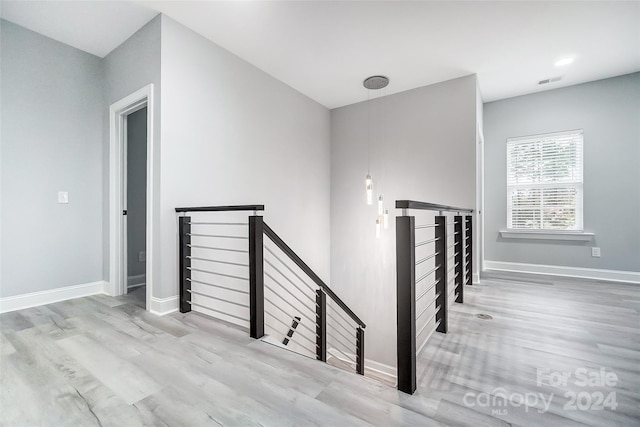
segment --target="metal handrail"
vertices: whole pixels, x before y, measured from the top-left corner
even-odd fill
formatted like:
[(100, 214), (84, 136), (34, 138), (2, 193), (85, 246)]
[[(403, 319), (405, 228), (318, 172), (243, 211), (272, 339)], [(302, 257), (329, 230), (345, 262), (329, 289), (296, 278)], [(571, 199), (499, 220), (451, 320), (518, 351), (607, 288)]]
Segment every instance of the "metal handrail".
[(175, 208), (175, 212), (181, 213), (190, 212), (211, 212), (234, 211), (264, 211), (264, 205), (230, 205), (226, 206), (215, 206), (193, 207), (181, 207)]
[(451, 206), (432, 203), (423, 202), (410, 200), (396, 200), (396, 208), (401, 209), (409, 209), (428, 210), (432, 211), (455, 212), (459, 212), (472, 213), (474, 209), (455, 207)]
[(268, 236), (276, 246), (286, 254), (307, 276), (321, 288), (324, 293), (328, 296), (346, 313), (360, 326), (364, 329), (366, 326), (362, 320), (324, 283), (313, 271), (266, 223), (263, 224), (264, 228), (264, 234)]

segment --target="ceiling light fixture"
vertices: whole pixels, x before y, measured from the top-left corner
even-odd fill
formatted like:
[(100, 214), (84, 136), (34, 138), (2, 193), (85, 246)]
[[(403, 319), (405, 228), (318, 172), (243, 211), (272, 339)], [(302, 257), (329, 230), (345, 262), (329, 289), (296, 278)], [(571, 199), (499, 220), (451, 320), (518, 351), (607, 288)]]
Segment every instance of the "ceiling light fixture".
[(574, 60), (574, 58), (569, 57), (558, 60), (554, 65), (557, 67), (560, 67), (565, 66), (571, 64)]
[[(377, 75), (366, 78), (363, 82), (363, 86), (368, 90), (367, 106), (368, 110), (368, 164), (367, 173), (365, 181), (366, 189), (366, 201), (368, 205), (373, 205), (373, 182), (370, 171), (371, 161), (371, 108), (370, 91), (385, 88), (389, 83), (389, 79), (384, 76)], [(388, 227), (388, 213), (385, 215), (384, 204), (384, 199), (381, 193), (378, 198), (377, 211), (378, 217), (376, 220), (376, 237), (380, 239), (381, 226)]]

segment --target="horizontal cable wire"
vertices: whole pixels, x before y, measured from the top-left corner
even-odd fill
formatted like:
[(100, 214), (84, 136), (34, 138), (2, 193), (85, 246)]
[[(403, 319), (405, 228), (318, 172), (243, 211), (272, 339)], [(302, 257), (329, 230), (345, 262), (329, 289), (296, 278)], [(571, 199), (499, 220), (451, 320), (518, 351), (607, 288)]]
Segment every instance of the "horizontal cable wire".
[(356, 360), (351, 358), (351, 356), (349, 356), (341, 350), (338, 348), (334, 348), (336, 347), (332, 348), (336, 350), (339, 352), (343, 355), (349, 360), (353, 362), (355, 364), (357, 364)]
[(228, 261), (216, 260), (197, 257), (189, 256), (185, 257), (193, 260), (208, 261), (207, 262), (219, 263), (223, 264), (239, 266), (244, 267), (249, 267), (249, 265), (248, 264), (232, 262)]
[(248, 223), (240, 222), (190, 222), (187, 224), (196, 225), (223, 225), (227, 226), (242, 225), (248, 225)]
[(244, 294), (249, 294), (249, 292), (247, 291), (231, 288), (211, 283), (192, 279), (191, 278), (187, 278), (185, 279), (193, 283), (197, 283), (209, 286), (211, 286), (227, 290)]
[(438, 311), (435, 311), (433, 314), (420, 329), (416, 334), (416, 337), (419, 337), (422, 333), (435, 317)]
[(416, 280), (416, 284), (418, 283), (425, 278), (437, 270), (442, 265), (438, 265), (426, 273), (422, 275), (419, 279)]
[[(265, 273), (268, 277), (269, 277), (276, 283), (286, 292), (302, 305), (303, 307), (307, 308), (310, 312), (315, 312), (315, 308), (316, 307), (312, 308), (308, 306), (291, 292), (274, 279), (269, 276)], [(271, 290), (273, 292), (277, 294), (277, 291), (269, 287), (265, 281), (264, 286)]]
[(199, 307), (215, 312), (228, 316), (247, 322), (249, 322), (249, 320), (245, 318), (222, 311), (196, 303), (190, 301), (188, 302), (191, 306), (195, 306)]
[(248, 236), (239, 236), (219, 235), (208, 234), (194, 233), (185, 233), (189, 236), (196, 237), (203, 237), (220, 238), (239, 239), (243, 239), (248, 240)]
[[(338, 330), (335, 328), (331, 328), (343, 338), (348, 342), (351, 342), (351, 339), (354, 339), (353, 344), (354, 346), (357, 339), (354, 335), (350, 340), (350, 338), (344, 335)], [(328, 328), (327, 329), (328, 332), (330, 328)]]
[(431, 239), (417, 243), (416, 242), (415, 247), (417, 247), (431, 243), (432, 243), (440, 239), (441, 238), (438, 237)]
[(330, 314), (327, 311), (327, 317), (331, 319), (335, 322), (335, 324), (343, 328), (346, 332), (350, 332), (350, 330), (346, 327), (340, 321), (335, 318)]
[[(296, 315), (292, 316), (282, 308), (272, 301), (265, 296), (264, 299), (275, 307), (288, 317), (295, 318)], [(299, 326), (303, 327), (313, 334), (313, 335), (317, 337), (316, 331), (311, 330), (308, 326), (299, 321)], [(297, 316), (305, 319), (315, 326), (315, 322), (305, 315), (297, 312)], [(297, 308), (287, 301), (283, 299), (283, 301), (287, 302), (295, 311)]]
[(437, 328), (433, 328), (424, 340), (420, 346), (419, 346), (417, 351), (416, 352), (416, 356), (418, 356), (426, 346), (427, 343)]
[(224, 299), (207, 294), (196, 291), (190, 290), (186, 291), (194, 295), (198, 295), (206, 297), (220, 301), (238, 306), (245, 308), (249, 308), (249, 306), (245, 304), (235, 302)]
[(440, 294), (438, 293), (431, 303), (428, 304), (416, 317), (416, 321), (427, 311), (429, 307), (430, 307), (436, 302), (437, 298)]
[[(265, 263), (272, 267), (275, 270), (286, 280), (293, 286), (303, 295), (315, 304), (315, 300), (294, 283), (292, 280), (276, 267), (267, 259), (264, 259)], [(273, 280), (283, 288), (286, 287), (266, 271), (265, 270), (265, 275)]]
[(417, 225), (416, 224), (415, 229), (423, 229), (428, 228), (437, 227), (440, 225), (438, 224), (425, 224), (423, 225)]
[(328, 331), (327, 332), (328, 337), (332, 338), (333, 342), (335, 342), (341, 344), (346, 348), (348, 348), (351, 346), (355, 347), (356, 345), (355, 343), (348, 345), (333, 335)]
[(424, 258), (423, 258), (416, 262), (416, 266), (438, 255), (440, 253), (439, 251), (432, 254), (430, 255)]
[(420, 300), (423, 297), (438, 283), (440, 279), (438, 279), (429, 286), (425, 291), (421, 293), (421, 295), (416, 298), (416, 302)]
[(193, 271), (211, 274), (227, 277), (232, 278), (243, 280), (250, 280), (248, 279), (250, 278), (233, 275), (222, 273), (206, 270), (198, 269), (191, 267), (187, 267), (188, 270)]
[(188, 247), (193, 248), (207, 249), (216, 250), (227, 251), (231, 252), (248, 253), (248, 250), (225, 248), (207, 246), (187, 244)]
[[(348, 320), (343, 317), (341, 313), (342, 310), (343, 309), (338, 306), (337, 308), (341, 309), (339, 310), (338, 310), (332, 307), (334, 312), (340, 317), (341, 317), (346, 324), (352, 326), (353, 329), (357, 329), (358, 325), (352, 320)], [(332, 301), (330, 298), (328, 301)]]
[[(268, 246), (265, 245), (264, 248), (279, 261), (286, 268), (295, 276), (308, 287), (315, 292), (315, 288), (307, 283), (304, 279), (303, 279), (285, 262), (280, 258), (272, 251), (270, 250)], [(272, 263), (268, 265), (270, 265), (275, 268)], [(282, 276), (286, 277), (285, 275)], [(278, 272), (280, 272), (279, 269)]]
[[(304, 335), (303, 335), (297, 328), (293, 330), (298, 334), (294, 333), (292, 337), (288, 337), (288, 338), (291, 342), (295, 336), (299, 336), (303, 338), (309, 342), (315, 347), (318, 347), (317, 343), (313, 342), (314, 341)], [(287, 328), (287, 333), (289, 329), (292, 329), (292, 325), (289, 325), (277, 318), (276, 316), (269, 312), (265, 310), (265, 313), (269, 315), (275, 320)], [(302, 323), (298, 322), (298, 326), (302, 325), (300, 324)], [(275, 330), (277, 328), (271, 328)], [(292, 316), (292, 320), (294, 319)]]
[[(299, 310), (299, 308), (294, 306), (292, 303), (288, 301), (283, 297), (276, 291), (270, 287), (265, 284), (265, 287), (275, 294), (277, 296), (283, 301), (289, 305), (289, 306), (295, 310)], [(315, 324), (316, 320), (311, 319), (311, 318), (304, 314), (298, 314), (313, 324)], [(303, 304), (303, 307), (307, 309), (312, 312), (314, 312), (314, 310), (308, 308), (308, 307)], [(270, 301), (272, 304), (276, 305), (276, 304)]]

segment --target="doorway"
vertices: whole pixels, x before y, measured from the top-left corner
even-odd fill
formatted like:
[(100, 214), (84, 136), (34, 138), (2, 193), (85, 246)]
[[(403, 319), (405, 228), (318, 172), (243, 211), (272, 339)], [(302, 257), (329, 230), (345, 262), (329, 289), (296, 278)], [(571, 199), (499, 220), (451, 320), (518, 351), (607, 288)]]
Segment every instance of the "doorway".
[(153, 273), (153, 234), (152, 219), (154, 218), (153, 205), (154, 196), (153, 191), (153, 85), (150, 84), (115, 103), (110, 108), (109, 205), (109, 285), (106, 292), (113, 296), (128, 295), (128, 299), (149, 311), (155, 312), (152, 305)]
[(127, 299), (130, 303), (146, 309), (146, 176), (147, 120), (147, 106), (130, 113), (124, 117), (124, 164), (123, 173), (124, 207), (123, 211), (124, 217), (124, 257), (126, 261), (123, 266), (125, 270), (126, 284), (123, 292), (129, 295)]

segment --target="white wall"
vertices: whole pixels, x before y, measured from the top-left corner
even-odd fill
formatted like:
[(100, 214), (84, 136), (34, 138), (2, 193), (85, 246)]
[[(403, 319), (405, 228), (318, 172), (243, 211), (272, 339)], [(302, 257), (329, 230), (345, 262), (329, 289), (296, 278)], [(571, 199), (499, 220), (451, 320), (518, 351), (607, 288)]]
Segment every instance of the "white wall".
[[(148, 114), (154, 113), (154, 175), (153, 184), (157, 195), (160, 179), (159, 167), (160, 163), (160, 127), (161, 119), (160, 114), (161, 92), (160, 62), (161, 42), (161, 19), (158, 15), (103, 59), (104, 72), (104, 95), (105, 103), (103, 111), (104, 129), (104, 138), (102, 155), (104, 175), (103, 182), (103, 202), (105, 207), (103, 211), (103, 238), (105, 243), (103, 261), (103, 276), (109, 281), (109, 131), (108, 127), (109, 119), (108, 114), (110, 105), (151, 83), (154, 87), (154, 111)], [(156, 197), (154, 218), (151, 225), (155, 236), (159, 233), (159, 201)], [(151, 252), (155, 259), (160, 259), (160, 244), (156, 238), (153, 248), (147, 248), (147, 256)], [(159, 277), (159, 264), (154, 262), (154, 277)], [(155, 286), (153, 290), (154, 296), (159, 296)]]
[[(640, 272), (640, 72), (628, 75), (487, 103), (484, 108), (486, 166), (485, 221), (486, 261), (508, 262)], [(587, 243), (501, 239), (498, 231), (506, 228), (506, 138), (573, 129), (584, 129), (584, 230), (595, 233), (595, 239)], [(591, 258), (591, 246), (601, 247), (602, 258)]]
[(330, 139), (329, 110), (171, 19), (162, 16), (162, 68), (161, 215), (161, 284), (157, 287), (160, 297), (170, 297), (178, 293), (177, 252), (177, 217), (173, 208), (183, 206), (246, 204), (266, 204), (265, 219), (320, 276), (329, 280), (329, 161)]
[[(5, 297), (98, 281), (102, 279), (103, 236), (102, 231), (102, 114), (103, 104), (101, 59), (3, 20), (1, 24), (2, 160), (2, 223), (1, 296)], [(57, 204), (59, 190), (69, 191), (69, 204)]]
[(334, 289), (366, 324), (366, 358), (391, 366), (396, 366), (396, 314), (395, 229), (395, 200), (407, 199), (474, 208), (476, 193), (476, 76), (469, 76), (397, 94), (372, 101), (372, 136), (371, 173), (378, 192), (381, 184), (391, 217), (389, 230), (385, 230), (381, 239), (376, 241), (375, 230), (376, 206), (366, 206), (364, 181), (367, 170), (367, 103), (361, 103), (331, 110), (332, 143), (331, 148), (331, 285)]

